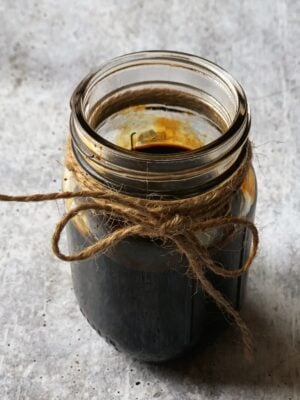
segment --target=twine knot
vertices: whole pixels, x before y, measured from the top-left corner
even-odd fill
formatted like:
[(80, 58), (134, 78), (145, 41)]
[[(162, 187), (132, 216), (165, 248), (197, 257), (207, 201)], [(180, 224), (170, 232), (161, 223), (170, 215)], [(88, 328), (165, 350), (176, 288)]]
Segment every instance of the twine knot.
[(193, 226), (193, 222), (191, 217), (189, 216), (179, 215), (181, 214), (176, 213), (174, 216), (170, 217), (165, 221), (158, 224), (154, 228), (158, 229), (157, 230), (157, 234), (162, 237), (173, 237), (188, 231), (192, 230)]

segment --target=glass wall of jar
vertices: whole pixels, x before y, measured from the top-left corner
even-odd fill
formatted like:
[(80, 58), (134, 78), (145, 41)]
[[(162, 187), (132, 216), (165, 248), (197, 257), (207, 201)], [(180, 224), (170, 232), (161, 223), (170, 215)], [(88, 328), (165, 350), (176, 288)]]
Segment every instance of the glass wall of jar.
[[(91, 183), (98, 182), (127, 195), (143, 198), (176, 199), (187, 198), (212, 191), (236, 170), (244, 158), (250, 124), (249, 110), (244, 92), (239, 84), (226, 72), (215, 64), (195, 56), (172, 52), (141, 52), (120, 57), (105, 64), (85, 78), (76, 89), (71, 100), (70, 132), (72, 155)], [(87, 260), (72, 263), (72, 275), (75, 292), (82, 312), (96, 331), (118, 349), (144, 361), (165, 361), (182, 355), (202, 341), (203, 335), (220, 328), (225, 316), (187, 273), (187, 260), (160, 241), (137, 237), (130, 237), (114, 246), (108, 253), (96, 255)], [(198, 233), (198, 240), (208, 248), (212, 259), (227, 268), (239, 269), (249, 254), (249, 234), (243, 229), (231, 237), (224, 228), (211, 229), (209, 234)], [(91, 210), (76, 216), (68, 225), (68, 240), (71, 253), (81, 250), (113, 231), (120, 222), (108, 219)], [(224, 215), (243, 217), (253, 220), (256, 200), (256, 182), (254, 170), (251, 166), (244, 181), (233, 197)], [(246, 275), (236, 278), (225, 279), (208, 273), (208, 277), (236, 309), (240, 309), (245, 290)], [(71, 170), (65, 169), (64, 191), (82, 191), (83, 187)], [(88, 199), (68, 199), (65, 204), (68, 210)], [(223, 240), (219, 240), (228, 234), (228, 240)]]

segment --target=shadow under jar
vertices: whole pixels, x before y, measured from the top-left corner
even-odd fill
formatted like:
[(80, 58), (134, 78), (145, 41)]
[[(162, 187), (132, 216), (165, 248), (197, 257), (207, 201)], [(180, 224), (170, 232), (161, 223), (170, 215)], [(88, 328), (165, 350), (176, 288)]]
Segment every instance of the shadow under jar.
[[(86, 172), (91, 184), (97, 181), (128, 195), (141, 198), (178, 199), (190, 197), (211, 191), (231, 176), (243, 160), (250, 124), (249, 112), (245, 95), (239, 84), (225, 71), (211, 62), (195, 56), (172, 52), (140, 52), (119, 57), (107, 63), (84, 79), (75, 90), (71, 100), (71, 148), (76, 162)], [(159, 362), (179, 357), (201, 342), (204, 336), (221, 327), (225, 316), (187, 273), (187, 260), (174, 249), (164, 245), (160, 241), (139, 237), (129, 237), (104, 254), (98, 254), (87, 260), (72, 263), (72, 276), (75, 292), (82, 312), (94, 329), (119, 350), (124, 351), (141, 360)], [(214, 228), (208, 234), (198, 233), (198, 240), (209, 249), (212, 259), (229, 269), (240, 269), (248, 256), (250, 248), (250, 235), (243, 229), (232, 235), (223, 228)], [(78, 214), (68, 225), (68, 240), (70, 252), (74, 253), (99, 240), (121, 224), (90, 211)], [(223, 215), (243, 217), (253, 220), (256, 200), (256, 182), (254, 170), (250, 167), (244, 182), (232, 197)], [(236, 309), (240, 309), (245, 292), (246, 274), (237, 278), (223, 278), (206, 273), (212, 283)], [(65, 169), (64, 191), (79, 191), (84, 189), (72, 171)], [(67, 210), (90, 199), (65, 200)]]

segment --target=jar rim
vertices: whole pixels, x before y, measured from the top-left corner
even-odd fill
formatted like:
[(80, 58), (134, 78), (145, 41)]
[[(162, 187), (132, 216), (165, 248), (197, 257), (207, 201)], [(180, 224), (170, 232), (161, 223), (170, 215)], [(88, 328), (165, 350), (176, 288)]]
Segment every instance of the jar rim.
[[(244, 90), (235, 78), (224, 69), (213, 62), (201, 57), (192, 54), (175, 51), (163, 50), (148, 50), (146, 51), (132, 52), (115, 58), (102, 64), (87, 75), (74, 90), (70, 102), (71, 109), (78, 123), (82, 128), (92, 139), (113, 151), (120, 153), (124, 156), (143, 159), (160, 160), (183, 160), (190, 158), (202, 156), (206, 157), (210, 153), (221, 147), (232, 139), (241, 128), (246, 125), (248, 126), (244, 141), (247, 139), (250, 123), (250, 112), (246, 96)], [(212, 73), (225, 83), (237, 100), (237, 110), (235, 116), (227, 130), (216, 139), (198, 148), (184, 152), (172, 154), (138, 153), (132, 151), (121, 147), (107, 140), (96, 132), (89, 123), (85, 115), (82, 100), (86, 91), (93, 82), (96, 76), (98, 82), (115, 73), (123, 69), (132, 67), (138, 65), (142, 65), (141, 62), (157, 64), (163, 64), (167, 62), (173, 63), (172, 66), (176, 66), (175, 63), (184, 68), (191, 69), (203, 68)], [(249, 122), (245, 125), (245, 119)]]

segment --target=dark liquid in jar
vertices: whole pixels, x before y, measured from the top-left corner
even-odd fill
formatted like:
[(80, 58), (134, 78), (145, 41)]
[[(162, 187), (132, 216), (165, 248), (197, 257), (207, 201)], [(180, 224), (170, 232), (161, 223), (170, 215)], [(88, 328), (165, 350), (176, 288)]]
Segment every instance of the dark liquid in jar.
[[(116, 245), (110, 252), (96, 256), (89, 260), (72, 263), (72, 275), (75, 292), (82, 312), (95, 330), (117, 349), (128, 353), (139, 360), (161, 362), (181, 356), (197, 345), (202, 343), (204, 336), (210, 336), (226, 324), (224, 315), (201, 289), (195, 281), (187, 276), (187, 261), (175, 251), (165, 247), (158, 241), (153, 241), (138, 237), (130, 237)], [(231, 269), (239, 269), (249, 254), (249, 238), (243, 229), (221, 249), (213, 249), (210, 254), (214, 260)], [(207, 273), (208, 277), (214, 285), (233, 305), (236, 309), (240, 308), (245, 289), (246, 275), (238, 278), (226, 279)], [(81, 233), (71, 222), (69, 228), (69, 246), (71, 252), (80, 250), (94, 241)], [(134, 148), (135, 151), (160, 154), (177, 153), (189, 150), (181, 146), (166, 145), (146, 145)], [(233, 213), (238, 214), (241, 206), (241, 194), (238, 193), (233, 201), (232, 208)], [(248, 214), (249, 220), (253, 218), (255, 204)]]
[(137, 146), (132, 149), (135, 151), (153, 154), (168, 154), (181, 153), (186, 151), (190, 151), (190, 149), (183, 146), (168, 144), (169, 145), (163, 144), (158, 144), (152, 145), (154, 144), (150, 145)]

